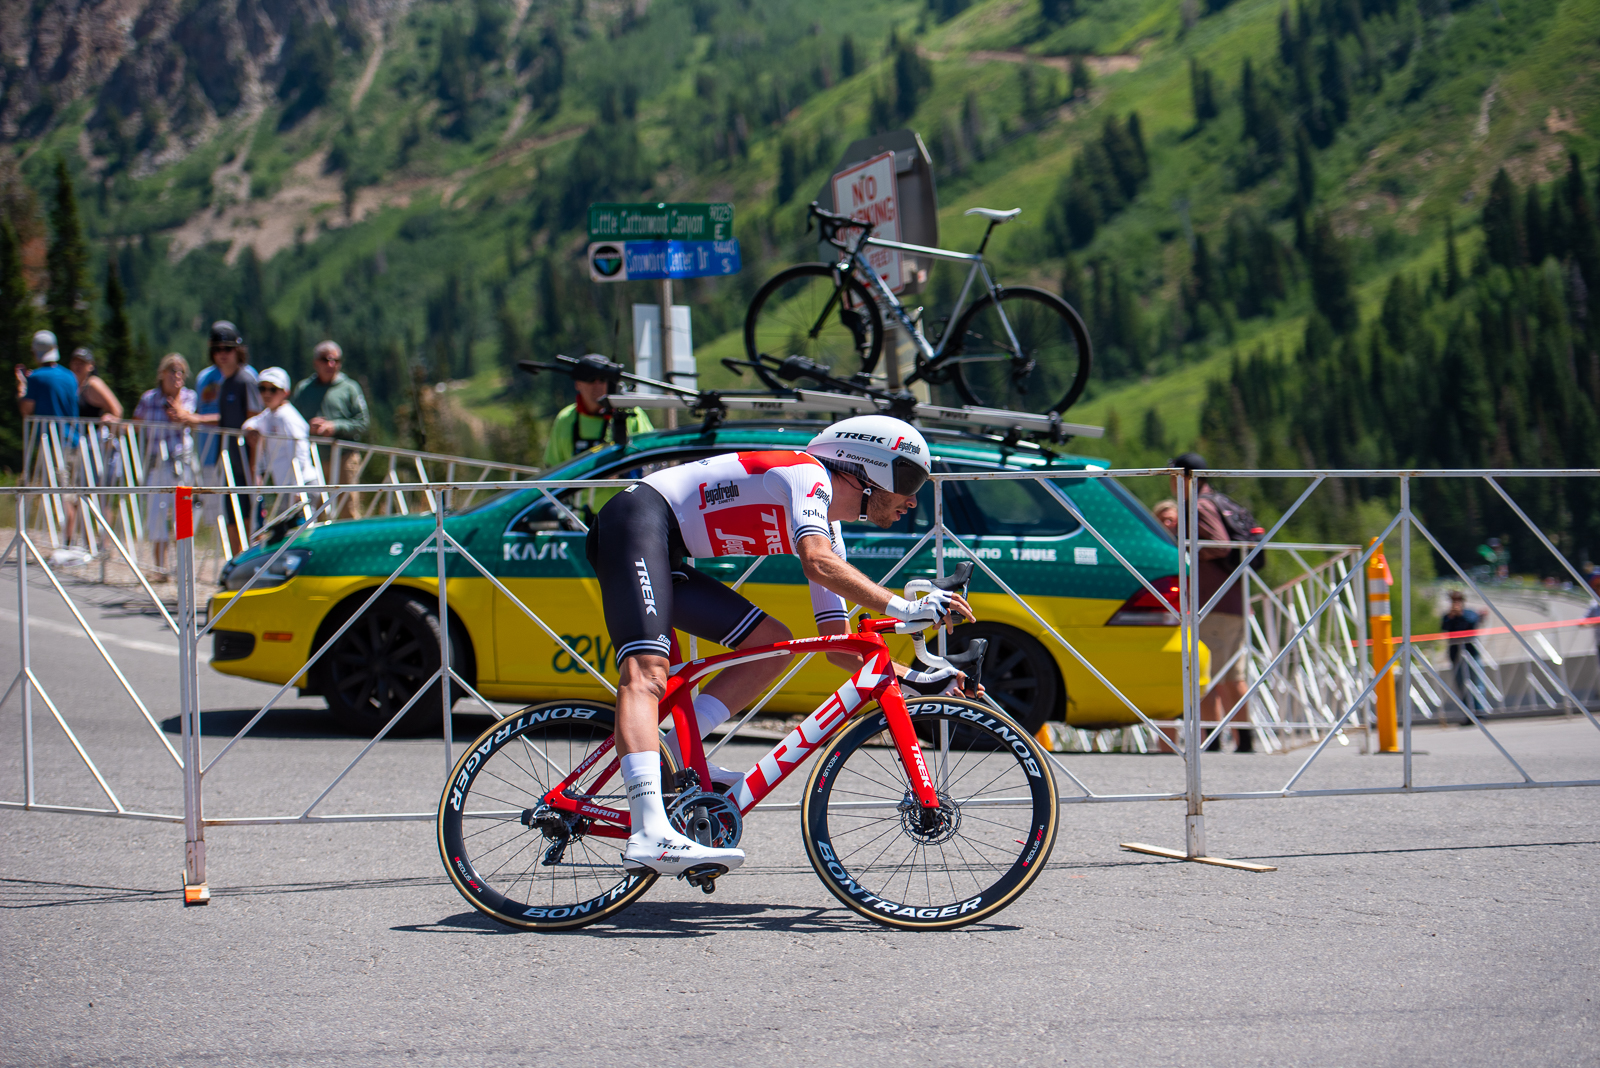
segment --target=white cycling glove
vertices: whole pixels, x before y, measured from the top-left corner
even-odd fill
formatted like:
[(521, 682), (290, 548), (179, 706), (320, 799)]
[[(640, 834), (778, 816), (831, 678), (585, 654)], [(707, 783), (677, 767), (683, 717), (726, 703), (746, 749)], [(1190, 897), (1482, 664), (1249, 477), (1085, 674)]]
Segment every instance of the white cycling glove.
[(937, 589), (911, 601), (892, 595), (886, 608), (886, 614), (902, 622), (919, 625), (925, 628), (944, 624), (950, 615), (953, 592)]

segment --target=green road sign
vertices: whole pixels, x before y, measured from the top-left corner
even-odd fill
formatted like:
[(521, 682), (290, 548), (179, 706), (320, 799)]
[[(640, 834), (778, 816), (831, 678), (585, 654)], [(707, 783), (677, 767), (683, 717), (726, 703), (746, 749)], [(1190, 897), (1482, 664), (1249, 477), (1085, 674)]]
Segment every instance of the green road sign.
[(599, 203), (589, 207), (588, 226), (590, 241), (686, 240), (693, 241), (724, 241), (732, 238), (733, 205), (726, 203)]

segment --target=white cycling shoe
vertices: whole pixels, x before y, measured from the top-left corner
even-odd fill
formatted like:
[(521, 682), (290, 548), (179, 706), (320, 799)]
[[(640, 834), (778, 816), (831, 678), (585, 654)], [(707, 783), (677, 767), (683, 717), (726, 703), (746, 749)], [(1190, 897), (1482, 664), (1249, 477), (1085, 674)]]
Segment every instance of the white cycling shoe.
[(631, 868), (647, 868), (662, 875), (677, 876), (693, 868), (705, 865), (719, 866), (731, 872), (741, 866), (745, 858), (745, 852), (738, 849), (706, 847), (674, 832), (655, 834), (640, 831), (631, 836), (621, 856), (625, 866)]

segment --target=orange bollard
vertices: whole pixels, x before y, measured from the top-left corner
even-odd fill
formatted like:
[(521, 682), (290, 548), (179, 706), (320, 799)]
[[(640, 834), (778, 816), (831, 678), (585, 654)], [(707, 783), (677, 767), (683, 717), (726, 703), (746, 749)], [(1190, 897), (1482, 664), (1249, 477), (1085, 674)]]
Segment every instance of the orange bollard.
[[(1394, 651), (1390, 602), (1390, 587), (1394, 581), (1381, 547), (1370, 557), (1366, 567), (1370, 648), (1371, 667), (1376, 671), (1389, 659)], [(1391, 668), (1379, 680), (1374, 689), (1379, 752), (1399, 752), (1394, 674)]]

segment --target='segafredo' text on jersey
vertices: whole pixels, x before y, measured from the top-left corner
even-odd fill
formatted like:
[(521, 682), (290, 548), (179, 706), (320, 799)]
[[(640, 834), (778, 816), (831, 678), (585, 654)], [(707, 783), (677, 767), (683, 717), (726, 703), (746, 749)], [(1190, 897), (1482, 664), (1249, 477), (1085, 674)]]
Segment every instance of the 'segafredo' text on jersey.
[[(845, 556), (841, 529), (826, 517), (831, 498), (831, 476), (818, 460), (804, 452), (786, 451), (727, 453), (652, 473), (643, 480), (671, 504), (690, 557), (753, 556), (795, 553), (800, 538), (813, 533), (827, 538), (839, 557)], [(812, 598), (818, 621), (845, 618), (842, 598), (813, 585)]]

